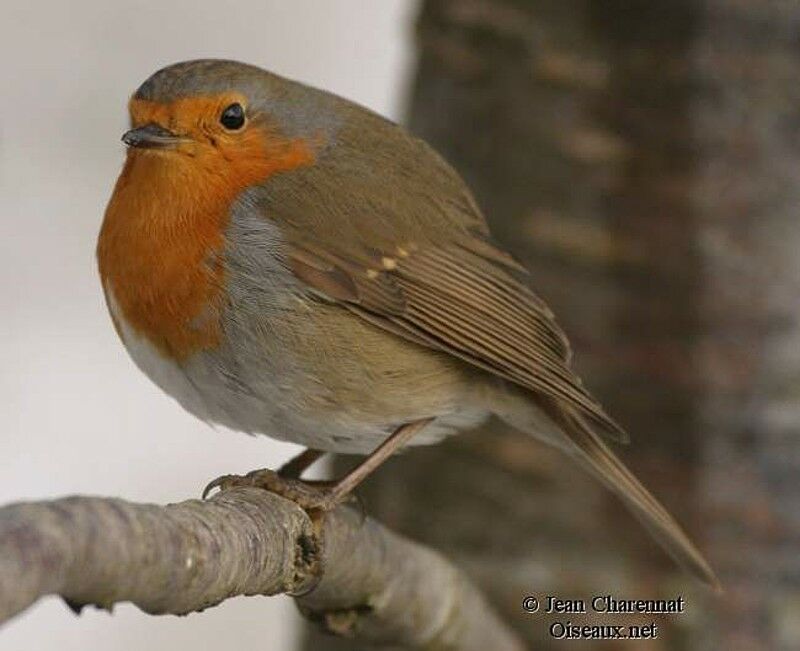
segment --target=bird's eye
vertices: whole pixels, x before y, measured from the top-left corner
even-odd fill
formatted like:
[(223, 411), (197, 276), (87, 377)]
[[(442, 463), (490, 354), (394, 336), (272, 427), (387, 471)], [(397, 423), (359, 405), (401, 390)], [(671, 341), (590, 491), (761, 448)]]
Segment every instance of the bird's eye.
[(221, 114), (220, 118), (220, 122), (226, 129), (233, 130), (238, 130), (244, 125), (245, 119), (245, 115), (244, 108), (238, 103), (233, 103), (225, 108)]

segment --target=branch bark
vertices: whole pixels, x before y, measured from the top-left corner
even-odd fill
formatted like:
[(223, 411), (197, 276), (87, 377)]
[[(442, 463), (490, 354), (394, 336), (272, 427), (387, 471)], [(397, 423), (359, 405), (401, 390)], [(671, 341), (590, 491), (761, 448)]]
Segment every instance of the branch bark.
[(236, 595), (293, 595), (302, 613), (328, 631), (369, 643), (423, 649), (519, 651), (523, 646), (492, 611), (468, 578), (438, 553), (403, 538), (349, 508), (340, 508), (315, 520), (294, 503), (256, 488), (235, 488), (218, 494), (208, 501), (192, 500), (165, 506), (136, 504), (113, 498), (71, 497), (52, 501), (21, 503), (0, 508), (0, 623), (7, 620), (47, 594), (60, 594), (75, 611), (88, 604), (110, 609), (115, 602), (130, 601), (150, 614), (182, 614), (203, 610)]

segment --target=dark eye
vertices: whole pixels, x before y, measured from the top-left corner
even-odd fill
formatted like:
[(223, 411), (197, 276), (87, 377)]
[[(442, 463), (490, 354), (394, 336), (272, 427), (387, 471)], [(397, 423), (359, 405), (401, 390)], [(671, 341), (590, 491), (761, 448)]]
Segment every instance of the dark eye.
[(220, 123), (226, 128), (230, 130), (238, 130), (244, 125), (245, 119), (245, 113), (243, 107), (238, 103), (233, 103), (224, 109), (220, 117)]

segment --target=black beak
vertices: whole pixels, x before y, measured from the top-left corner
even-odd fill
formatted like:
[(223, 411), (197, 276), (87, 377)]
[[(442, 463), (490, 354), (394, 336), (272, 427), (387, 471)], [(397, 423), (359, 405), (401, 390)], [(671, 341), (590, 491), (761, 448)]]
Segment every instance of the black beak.
[(148, 148), (166, 148), (175, 146), (183, 140), (179, 136), (155, 123), (151, 123), (146, 125), (132, 129), (123, 134), (121, 140), (127, 145), (131, 147)]

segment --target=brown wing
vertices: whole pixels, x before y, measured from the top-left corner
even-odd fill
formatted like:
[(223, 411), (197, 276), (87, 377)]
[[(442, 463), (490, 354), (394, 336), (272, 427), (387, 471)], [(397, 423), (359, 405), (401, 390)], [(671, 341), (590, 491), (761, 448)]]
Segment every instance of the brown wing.
[(493, 246), (480, 234), (459, 236), (449, 243), (416, 247), (409, 243), (399, 245), (392, 251), (364, 251), (357, 255), (341, 253), (300, 237), (289, 247), (289, 263), (295, 274), (307, 284), (330, 299), (334, 299), (365, 319), (419, 343), (447, 352), (487, 371), (576, 408), (609, 435), (624, 440), (626, 435), (586, 390), (569, 367), (570, 351), (567, 340), (546, 304), (514, 276), (524, 270), (507, 254)]
[(334, 136), (335, 146), (327, 147), (313, 166), (273, 177), (249, 199), (249, 206), (265, 219), (278, 225), (287, 248), (287, 262), (296, 276), (319, 293), (393, 333), (443, 351), (575, 409), (607, 433), (624, 440), (623, 431), (600, 407), (569, 368), (570, 351), (567, 341), (546, 305), (522, 282), (527, 272), (506, 253), (493, 245), (479, 208), (457, 173), (426, 144), (372, 113), (340, 101), (337, 114), (342, 122)]

